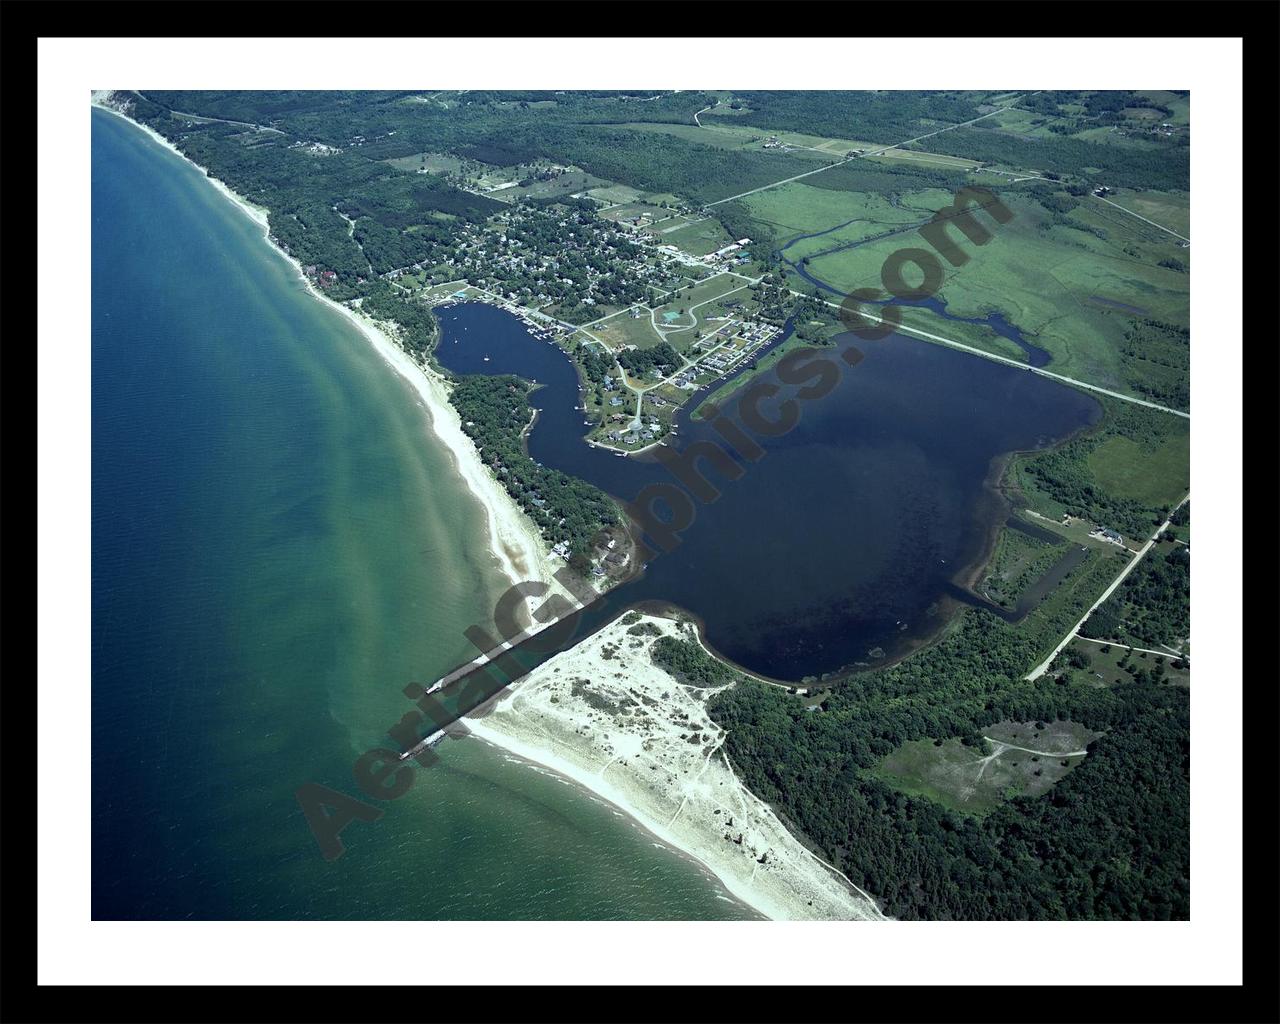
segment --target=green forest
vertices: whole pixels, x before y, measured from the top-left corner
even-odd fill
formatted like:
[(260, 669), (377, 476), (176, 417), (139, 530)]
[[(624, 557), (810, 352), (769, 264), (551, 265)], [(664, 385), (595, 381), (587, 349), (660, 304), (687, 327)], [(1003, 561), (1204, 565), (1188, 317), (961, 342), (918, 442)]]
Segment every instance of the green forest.
[(1187, 638), (1190, 630), (1190, 551), (1188, 547), (1176, 546), (1163, 555), (1151, 553), (1139, 563), (1110, 598), (1089, 617), (1081, 632), (1090, 637), (1149, 647), (1159, 644), (1175, 646)]
[[(1189, 911), (1189, 699), (1187, 691), (1149, 681), (1104, 690), (1047, 677), (1023, 682), (1030, 646), (1010, 627), (983, 611), (971, 610), (943, 641), (890, 668), (854, 676), (811, 711), (776, 687), (746, 681), (713, 697), (712, 718), (728, 731), (725, 750), (747, 785), (799, 827), (856, 884), (878, 896), (887, 915), (905, 919), (1187, 918)], [(1001, 720), (1069, 720), (1103, 732), (1080, 765), (1042, 797), (1011, 799), (981, 820), (892, 788), (872, 774), (879, 761), (908, 740), (958, 738), (979, 749), (981, 729)]]
[(700, 688), (712, 688), (722, 686), (742, 677), (708, 654), (695, 641), (668, 636), (662, 636), (651, 645), (650, 654), (654, 663), (665, 670), (681, 683)]
[(511, 495), (539, 527), (544, 537), (551, 543), (568, 542), (574, 557), (570, 562), (582, 571), (594, 537), (602, 526), (621, 521), (615, 502), (595, 487), (559, 471), (539, 465), (524, 451), (523, 432), (533, 414), (527, 398), (532, 386), (515, 376), (464, 376), (454, 387), (450, 398), (463, 421), (463, 428)]

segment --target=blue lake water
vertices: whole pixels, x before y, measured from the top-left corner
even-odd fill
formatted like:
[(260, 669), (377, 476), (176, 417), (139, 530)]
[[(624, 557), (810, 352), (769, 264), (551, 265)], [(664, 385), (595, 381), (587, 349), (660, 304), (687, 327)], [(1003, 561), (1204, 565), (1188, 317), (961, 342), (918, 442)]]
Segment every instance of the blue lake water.
[[(862, 362), (842, 369), (831, 393), (803, 404), (797, 427), (779, 438), (754, 437), (764, 451), (757, 460), (733, 459), (743, 472), (736, 481), (704, 468), (720, 498), (697, 506), (674, 551), (657, 553), (641, 576), (618, 587), (584, 617), (584, 627), (597, 625), (631, 603), (671, 603), (697, 616), (716, 651), (754, 672), (789, 681), (899, 656), (936, 634), (961, 599), (963, 578), (984, 558), (995, 529), (1008, 515), (1007, 504), (995, 490), (993, 476), (1006, 453), (1046, 446), (1097, 421), (1101, 408), (1090, 396), (1034, 374), (902, 335), (876, 342), (860, 342)], [(652, 454), (624, 458), (586, 444), (576, 371), (560, 349), (530, 334), (518, 318), (484, 303), (460, 303), (439, 309), (442, 332), (437, 358), (454, 373), (516, 374), (541, 385), (530, 400), (540, 412), (527, 444), (532, 458), (597, 485), (625, 503), (635, 499), (646, 486), (675, 479)], [(723, 440), (712, 425), (680, 413), (674, 449)], [(778, 394), (758, 407), (767, 419), (777, 419), (779, 404), (800, 391), (800, 385), (782, 384)], [(720, 404), (729, 420), (741, 424), (741, 393)]]

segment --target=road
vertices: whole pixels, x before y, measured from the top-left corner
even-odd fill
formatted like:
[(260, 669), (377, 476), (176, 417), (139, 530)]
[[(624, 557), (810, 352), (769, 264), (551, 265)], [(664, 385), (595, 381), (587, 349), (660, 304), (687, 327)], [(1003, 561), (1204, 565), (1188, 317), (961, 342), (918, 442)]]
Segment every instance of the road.
[(788, 178), (710, 203), (705, 204), (706, 209), (804, 178), (857, 159), (878, 156), (895, 149), (935, 136), (944, 132), (967, 126), (1011, 108), (1010, 105), (996, 109), (965, 122), (947, 126), (914, 138), (876, 150), (854, 155)]
[(1166, 658), (1186, 658), (1181, 652), (1169, 650), (1158, 650), (1132, 646), (1123, 641), (1097, 639), (1080, 635), (1075, 638), (1086, 642), (1130, 650), (1142, 653), (1147, 653)]
[[(195, 114), (178, 111), (163, 104), (156, 104), (170, 111), (170, 113), (179, 117), (189, 118), (196, 121), (222, 123), (245, 127), (289, 137), (287, 133), (278, 129), (259, 124)], [(134, 90), (137, 95), (153, 103), (157, 102), (152, 100), (140, 91)]]
[(1159, 526), (1140, 550), (1126, 565), (1116, 578), (1073, 627), (1042, 663), (1036, 666), (1024, 679), (1033, 680), (1043, 675), (1057, 656), (1075, 637), (1078, 631), (1089, 617), (1101, 604), (1105, 602), (1152, 547), (1163, 532), (1170, 527), (1174, 515), (1190, 498), (1189, 492), (1178, 504), (1165, 522)]
[[(878, 323), (889, 323), (898, 331), (918, 336), (1001, 363), (1120, 400), (1171, 414), (1189, 420), (1190, 414), (1148, 401), (1127, 395), (1027, 364), (1014, 359), (1002, 356), (906, 325), (896, 325), (864, 310), (859, 310), (859, 315)], [(828, 300), (824, 300), (829, 307), (840, 309), (841, 304)], [(791, 294), (805, 297), (806, 293), (791, 289)]]

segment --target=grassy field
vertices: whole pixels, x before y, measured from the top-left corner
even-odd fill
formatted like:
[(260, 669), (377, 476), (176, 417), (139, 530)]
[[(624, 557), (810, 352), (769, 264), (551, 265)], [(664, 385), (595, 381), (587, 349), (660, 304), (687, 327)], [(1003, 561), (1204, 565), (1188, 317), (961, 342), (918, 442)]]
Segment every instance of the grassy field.
[(872, 148), (871, 143), (813, 135), (803, 133), (725, 124), (714, 122), (702, 125), (645, 122), (624, 125), (627, 129), (675, 136), (691, 142), (728, 150), (756, 150), (771, 152), (762, 148), (766, 140), (775, 138), (789, 148), (788, 155), (799, 157), (811, 157), (816, 164), (841, 158), (848, 152), (856, 148)]
[(909, 164), (965, 171), (975, 166), (974, 161), (949, 155), (929, 153), (920, 150), (895, 148), (877, 156), (866, 158), (873, 163), (882, 162), (888, 164)]
[[(783, 246), (800, 236), (828, 230), (850, 221), (855, 223), (789, 249), (786, 256), (793, 259), (846, 242), (859, 240), (882, 232), (887, 229), (926, 220), (938, 206), (925, 211), (919, 203), (897, 208), (887, 197), (874, 193), (845, 191), (812, 187), (801, 182), (794, 182), (747, 197), (743, 201), (753, 217), (769, 225), (773, 230), (777, 245)], [(948, 194), (942, 201), (942, 205), (949, 203), (951, 198)]]
[[(1068, 510), (1075, 516), (1119, 531), (1136, 547), (1141, 545), (1189, 488), (1189, 420), (1103, 397), (1104, 418), (1095, 427), (1052, 449), (1014, 454), (1001, 484), (1018, 506), (1048, 518), (1048, 523), (1031, 516), (1033, 521), (1059, 533), (1067, 529), (1056, 524)], [(1080, 524), (1073, 522), (1069, 530), (1079, 530)]]
[[(1185, 253), (1169, 235), (1162, 243), (1151, 236), (1162, 233), (1115, 209), (1103, 214), (1092, 207), (1078, 206), (1066, 223), (1058, 222), (1038, 202), (1007, 192), (1001, 196), (1016, 216), (1011, 222), (995, 227), (992, 240), (981, 249), (961, 241), (972, 257), (963, 267), (945, 267), (946, 277), (939, 294), (953, 314), (972, 317), (998, 311), (1053, 357), (1052, 370), (1131, 394), (1119, 351), (1126, 330), (1135, 317), (1149, 316), (1183, 327), (1189, 319), (1188, 275), (1156, 265), (1162, 259)], [(885, 260), (905, 243), (895, 236), (810, 260), (809, 271), (841, 290), (881, 286), (880, 273)], [(808, 227), (819, 215), (815, 204), (807, 204), (790, 215), (795, 228)], [(772, 219), (782, 223), (786, 211), (776, 211)], [(840, 221), (829, 213), (829, 225)]]
[(1190, 687), (1190, 667), (1176, 668), (1172, 665), (1176, 659), (1171, 653), (1167, 658), (1135, 651), (1126, 658), (1127, 648), (1122, 644), (1101, 645), (1081, 639), (1074, 639), (1066, 650), (1088, 661), (1086, 667), (1071, 669), (1073, 679), (1101, 686), (1113, 686), (1131, 683), (1133, 678), (1132, 671), (1146, 670), (1150, 675), (1157, 662), (1163, 661), (1165, 668), (1164, 677), (1170, 685)]
[(1142, 90), (1141, 94), (1150, 100), (1161, 105), (1169, 108), (1172, 112), (1168, 119), (1168, 123), (1181, 126), (1189, 124), (1189, 109), (1190, 101), (1189, 97), (1178, 95), (1172, 92), (1155, 90)]
[(957, 739), (908, 741), (884, 759), (873, 774), (903, 792), (929, 798), (953, 810), (979, 816), (987, 814), (1009, 798), (1040, 796), (1084, 760), (1084, 755), (1073, 753), (1084, 749), (1098, 735), (1073, 722), (1033, 723), (1005, 722), (988, 727), (983, 751), (964, 745)]
[(673, 244), (689, 254), (701, 257), (716, 251), (734, 241), (716, 219), (708, 217), (688, 223), (675, 231), (665, 232), (663, 236), (663, 244)]
[[(1190, 237), (1190, 198), (1189, 193), (1151, 190), (1143, 191), (1123, 189), (1108, 197), (1111, 201), (1185, 237)], [(1189, 251), (1186, 251), (1182, 261), (1189, 263)]]
[[(654, 314), (657, 324), (669, 326), (676, 329), (663, 334), (678, 336), (683, 333), (688, 333), (704, 324), (706, 314), (704, 305), (731, 292), (742, 289), (745, 296), (747, 283), (739, 278), (726, 274), (720, 274), (683, 289), (664, 304), (655, 308)], [(668, 313), (678, 313), (677, 317), (667, 322), (663, 316)], [(673, 345), (676, 338), (672, 337)]]
[(996, 333), (992, 328), (983, 325), (945, 320), (927, 309), (916, 307), (900, 307), (901, 322), (904, 326), (916, 328), (949, 340), (974, 347), (1007, 358), (1025, 362), (1026, 356), (1022, 349), (1013, 342)]
[(634, 346), (640, 348), (649, 348), (658, 344), (664, 339), (651, 325), (649, 311), (645, 308), (639, 318), (633, 318), (625, 311), (600, 324), (590, 328), (592, 334), (599, 338), (616, 351), (627, 346)]
[(510, 201), (520, 198), (542, 198), (561, 197), (591, 190), (606, 189), (614, 186), (613, 182), (597, 177), (574, 167), (561, 175), (548, 181), (535, 181), (527, 187), (516, 186), (493, 194), (495, 198), (504, 198)]
[(1004, 132), (1027, 138), (1052, 137), (1053, 133), (1049, 131), (1048, 125), (1052, 121), (1046, 115), (1016, 108), (1002, 111), (988, 119), (987, 124)]
[(1131, 498), (1152, 506), (1173, 505), (1189, 491), (1189, 427), (1185, 435), (1180, 431), (1153, 449), (1146, 447), (1126, 437), (1110, 437), (1091, 452), (1086, 462), (1096, 482), (1106, 490), (1121, 497)]
[[(658, 206), (654, 206), (641, 202), (628, 202), (600, 211), (599, 216), (603, 219), (616, 223), (622, 220), (639, 216), (645, 216), (649, 218), (649, 223), (669, 216), (670, 211)], [(600, 198), (593, 191), (592, 198)]]
[(638, 203), (643, 193), (639, 190), (629, 186), (617, 183), (610, 185), (590, 190), (588, 195), (592, 198), (607, 204), (619, 204)]
[(430, 172), (437, 173), (459, 173), (467, 162), (460, 158), (449, 154), (429, 153), (423, 153), (400, 158), (392, 158), (384, 162), (400, 170), (416, 171), (423, 168)]

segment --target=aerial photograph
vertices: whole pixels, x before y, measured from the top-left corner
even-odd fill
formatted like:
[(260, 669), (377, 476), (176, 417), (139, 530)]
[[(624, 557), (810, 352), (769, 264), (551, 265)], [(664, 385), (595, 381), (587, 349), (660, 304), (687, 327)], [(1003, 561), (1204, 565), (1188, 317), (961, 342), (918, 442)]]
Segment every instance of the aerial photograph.
[(1029, 921), (1191, 920), (1190, 375), (1191, 90), (1000, 90), (432, 89), (389, 91), (98, 90), (81, 94), (91, 134), (91, 913), (93, 921), (859, 921)]

